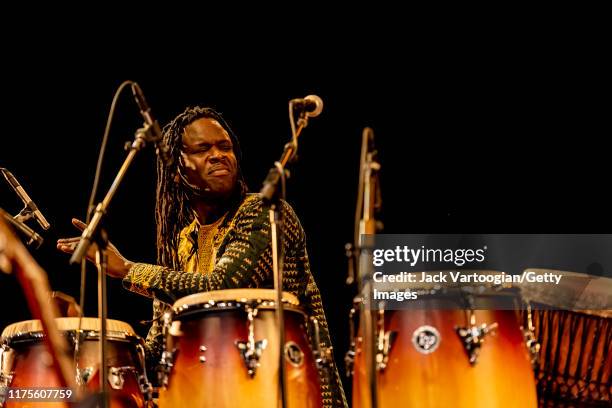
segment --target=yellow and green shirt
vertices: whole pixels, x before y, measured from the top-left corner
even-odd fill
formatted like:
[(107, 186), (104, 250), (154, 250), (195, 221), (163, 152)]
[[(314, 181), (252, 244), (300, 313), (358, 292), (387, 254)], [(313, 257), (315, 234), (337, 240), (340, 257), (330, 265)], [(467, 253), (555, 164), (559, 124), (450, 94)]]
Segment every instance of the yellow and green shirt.
[[(139, 263), (135, 264), (123, 280), (123, 286), (134, 292), (153, 298), (153, 322), (147, 338), (148, 354), (157, 358), (161, 354), (163, 336), (160, 318), (173, 302), (182, 297), (199, 292), (235, 288), (273, 288), (272, 255), (269, 215), (269, 208), (257, 194), (248, 194), (234, 214), (222, 217), (213, 224), (201, 225), (195, 220), (180, 232), (178, 251), (180, 271), (161, 266)], [(304, 231), (293, 209), (283, 200), (281, 207), (283, 223), (283, 289), (296, 295), (308, 314), (319, 321), (322, 347), (330, 347), (331, 343), (320, 294), (310, 270)], [(328, 375), (320, 372), (323, 403), (324, 408), (348, 407), (336, 367), (334, 363)]]

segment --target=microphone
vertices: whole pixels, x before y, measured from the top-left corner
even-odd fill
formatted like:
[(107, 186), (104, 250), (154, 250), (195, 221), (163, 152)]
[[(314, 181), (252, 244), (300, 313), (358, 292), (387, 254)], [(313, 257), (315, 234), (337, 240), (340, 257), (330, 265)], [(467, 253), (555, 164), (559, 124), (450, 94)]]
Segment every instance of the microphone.
[(293, 99), (291, 102), (299, 109), (300, 109), (305, 113), (307, 117), (316, 117), (322, 112), (323, 108), (323, 101), (319, 96), (315, 95), (309, 95), (304, 98)]
[(50, 227), (50, 225), (46, 219), (32, 200), (16, 179), (11, 172), (4, 168), (0, 169), (8, 183), (10, 184), (13, 190), (14, 190), (25, 205), (30, 211), (39, 224), (44, 230), (48, 230)]
[(172, 163), (172, 159), (169, 153), (169, 149), (163, 140), (163, 136), (162, 131), (157, 121), (152, 116), (150, 107), (147, 103), (141, 88), (136, 82), (133, 82), (131, 86), (132, 92), (146, 125), (150, 128), (150, 130), (153, 135), (153, 140), (156, 146), (158, 155), (159, 155), (162, 161), (166, 166), (170, 166)]

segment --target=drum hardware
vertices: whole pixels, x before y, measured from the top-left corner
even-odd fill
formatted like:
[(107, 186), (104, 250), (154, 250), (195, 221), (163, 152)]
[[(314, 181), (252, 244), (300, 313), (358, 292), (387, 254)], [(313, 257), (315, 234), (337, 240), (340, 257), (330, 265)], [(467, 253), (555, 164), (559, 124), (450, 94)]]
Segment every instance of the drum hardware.
[[(344, 360), (345, 364), (346, 376), (351, 377), (354, 373), (354, 368), (355, 356), (357, 352), (357, 343), (361, 342), (361, 338), (357, 338), (356, 334), (358, 321), (355, 319), (358, 317), (356, 308), (355, 306), (350, 309), (349, 314), (349, 331), (350, 341), (348, 351), (346, 352)], [(354, 303), (358, 303), (357, 299)]]
[(354, 283), (355, 271), (355, 264), (357, 256), (357, 252), (353, 243), (345, 243), (345, 256), (347, 257), (348, 265), (348, 272), (347, 277), (345, 282), (347, 285), (351, 285)]
[(290, 341), (285, 344), (285, 358), (291, 365), (295, 367), (299, 367), (303, 364), (304, 360), (304, 354), (298, 344), (292, 341)]
[(136, 369), (135, 372), (137, 375), (139, 387), (145, 398), (145, 401), (152, 401), (153, 395), (153, 387), (152, 383), (148, 379), (146, 369), (145, 355), (145, 351), (144, 347), (140, 342), (136, 346), (139, 361), (142, 372), (143, 373), (139, 373)]
[(153, 400), (153, 388), (154, 388), (150, 382), (149, 383), (148, 379), (145, 372), (144, 374), (140, 374), (138, 377), (138, 384), (141, 391), (145, 398), (145, 402), (146, 400), (148, 402)]
[(533, 317), (530, 303), (527, 303), (526, 310), (527, 328), (521, 327), (525, 339), (525, 343), (529, 353), (532, 366), (535, 366), (539, 353), (541, 346), (537, 340), (535, 333), (535, 328), (533, 324)]
[(320, 343), (320, 335), (319, 324), (317, 319), (313, 317), (310, 318), (313, 327), (314, 339), (314, 347), (313, 354), (315, 358), (315, 362), (319, 370), (327, 370), (331, 366), (332, 356), (332, 347), (322, 347)]
[(9, 387), (10, 384), (13, 379), (14, 373), (15, 372), (1, 373), (0, 371), (0, 388), (5, 388)]
[(537, 359), (539, 354), (540, 345), (535, 337), (534, 332), (530, 330), (524, 330), (525, 339), (525, 343), (529, 352), (532, 365), (536, 364)]
[(0, 387), (0, 408), (4, 408), (4, 404), (7, 399), (7, 395), (6, 395), (8, 390), (4, 387)]
[[(191, 313), (199, 313), (200, 311), (199, 307), (209, 310), (225, 310), (239, 308), (244, 308), (246, 312), (246, 307), (249, 306), (259, 309), (274, 309), (277, 302), (275, 300), (261, 299), (252, 299), (240, 298), (242, 299), (220, 301), (210, 300), (197, 305), (182, 305), (173, 308), (173, 313), (183, 316), (187, 316)], [(173, 324), (180, 323), (180, 321), (169, 322), (168, 324), (172, 323)], [(170, 333), (171, 335), (176, 336), (181, 334)], [(283, 303), (287, 303), (287, 301), (283, 299)], [(190, 308), (192, 312), (187, 312)], [(174, 317), (170, 316), (170, 320)]]
[[(77, 335), (77, 330), (66, 332), (66, 334), (70, 342), (74, 345), (80, 344), (86, 340), (95, 340), (99, 339), (99, 333), (93, 330), (80, 330)], [(115, 331), (107, 330), (107, 338), (120, 341), (124, 340), (128, 341), (132, 340), (137, 337), (127, 332), (119, 331)], [(37, 336), (41, 337), (45, 335), (42, 333), (34, 333), (30, 336)]]
[(94, 368), (93, 367), (89, 367), (81, 368), (77, 367), (76, 370), (76, 381), (78, 385), (85, 385), (88, 383), (94, 372)]
[[(205, 345), (201, 345), (199, 348), (199, 351), (202, 353), (206, 352), (207, 351), (207, 347)], [(200, 363), (205, 363), (207, 360), (205, 356), (203, 355), (201, 355), (199, 358)]]
[[(42, 340), (44, 336), (45, 335), (41, 332), (36, 332), (32, 333), (19, 333), (14, 336), (15, 337), (11, 339), (11, 344), (18, 344), (22, 342), (28, 342), (34, 340)], [(11, 346), (7, 346), (8, 349)]]
[(169, 376), (173, 368), (176, 355), (176, 348), (174, 348), (170, 351), (164, 350), (162, 353), (158, 369), (158, 379), (160, 383), (163, 387), (167, 387), (168, 383)]
[(384, 371), (387, 366), (390, 352), (398, 333), (395, 331), (385, 331), (384, 308), (381, 304), (378, 314), (377, 327), (378, 331), (377, 336), (377, 342), (376, 365), (377, 371)]
[(235, 344), (239, 351), (245, 363), (247, 370), (247, 372), (252, 379), (255, 376), (257, 367), (259, 367), (259, 360), (264, 350), (267, 346), (268, 341), (266, 339), (255, 341), (254, 326), (254, 318), (257, 314), (258, 309), (250, 306), (246, 306), (247, 317), (248, 339), (247, 341), (235, 341)]
[(93, 373), (93, 368), (89, 367), (82, 369), (79, 366), (79, 362), (80, 348), (82, 344), (87, 336), (84, 330), (78, 330), (66, 332), (69, 340), (74, 347), (74, 356), (73, 354), (75, 365), (76, 377), (75, 377), (77, 385), (81, 386), (87, 384)]
[(138, 382), (139, 388), (145, 397), (145, 400), (150, 401), (151, 399), (152, 386), (148, 380), (145, 374), (140, 374), (138, 370), (133, 366), (122, 366), (120, 367), (109, 367), (109, 371), (108, 380), (110, 385), (112, 389), (117, 390), (123, 389), (125, 381), (125, 376), (123, 374), (132, 373), (138, 378)]
[[(66, 336), (69, 343), (75, 345), (81, 343), (85, 340), (96, 340), (99, 338), (99, 334), (95, 331), (91, 330), (80, 330), (79, 342), (77, 344), (77, 330), (69, 330), (71, 331), (62, 332), (61, 334)], [(16, 344), (38, 340), (43, 340), (45, 334), (41, 331), (37, 331), (35, 332), (31, 332), (17, 333), (12, 335), (10, 343), (12, 344)], [(122, 331), (113, 331), (109, 330), (107, 337), (115, 341), (122, 341), (129, 342), (137, 339), (138, 337), (132, 334)]]
[(122, 389), (125, 381), (124, 377), (124, 373), (128, 372), (132, 372), (138, 374), (136, 370), (133, 366), (124, 366), (120, 367), (109, 367), (108, 381), (112, 389), (118, 390)]
[(168, 339), (169, 335), (172, 334), (172, 323), (173, 313), (168, 311), (164, 313), (162, 320), (163, 320), (162, 328), (163, 338), (163, 349), (157, 370), (158, 380), (162, 387), (168, 387), (169, 377), (173, 367), (176, 356), (176, 347), (169, 350)]
[(477, 362), (480, 351), (485, 339), (488, 334), (494, 335), (498, 326), (496, 322), (489, 324), (484, 323), (477, 327), (476, 323), (475, 314), (473, 310), (468, 310), (469, 327), (461, 327), (455, 326), (455, 330), (461, 340), (468, 355), (470, 364), (474, 366)]
[(14, 371), (7, 369), (13, 366), (13, 362), (15, 355), (14, 351), (7, 345), (3, 343), (0, 347), (0, 388), (5, 387), (9, 387), (14, 375)]

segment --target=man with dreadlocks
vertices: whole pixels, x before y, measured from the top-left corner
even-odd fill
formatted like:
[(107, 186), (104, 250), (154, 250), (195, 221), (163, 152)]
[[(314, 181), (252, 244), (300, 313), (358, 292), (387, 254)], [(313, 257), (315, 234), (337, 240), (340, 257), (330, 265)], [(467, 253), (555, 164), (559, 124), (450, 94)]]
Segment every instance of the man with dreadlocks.
[[(240, 169), (241, 152), (238, 139), (220, 114), (209, 108), (194, 107), (187, 109), (164, 128), (164, 139), (174, 160), (174, 168), (168, 168), (158, 161), (158, 178), (156, 212), (158, 265), (130, 262), (121, 255), (114, 246), (109, 246), (108, 275), (123, 279), (124, 287), (134, 292), (153, 298), (153, 324), (146, 339), (148, 360), (157, 363), (162, 350), (162, 334), (160, 318), (173, 302), (182, 297), (197, 292), (244, 287), (257, 288), (273, 286), (272, 255), (268, 206), (257, 194), (249, 194)], [(310, 271), (304, 231), (296, 215), (286, 202), (282, 202), (284, 252), (283, 289), (296, 294), (309, 313), (320, 322), (322, 347), (330, 347), (331, 343), (319, 291)], [(324, 408), (347, 407), (346, 399), (334, 364), (328, 376), (321, 374), (321, 389)], [(77, 238), (58, 240), (58, 249), (72, 253)], [(82, 229), (85, 225), (74, 219), (73, 224)], [(89, 258), (94, 259), (92, 250)]]

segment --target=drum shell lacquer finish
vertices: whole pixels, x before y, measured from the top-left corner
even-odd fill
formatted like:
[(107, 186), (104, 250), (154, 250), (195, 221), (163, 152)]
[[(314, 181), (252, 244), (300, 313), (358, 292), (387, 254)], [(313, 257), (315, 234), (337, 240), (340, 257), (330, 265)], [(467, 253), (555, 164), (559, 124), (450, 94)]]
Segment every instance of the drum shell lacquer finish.
[[(174, 350), (173, 366), (169, 373), (167, 386), (160, 389), (159, 407), (213, 407), (217, 408), (234, 407), (267, 408), (276, 406), (278, 395), (278, 339), (273, 308), (259, 308), (254, 319), (255, 341), (267, 340), (254, 376), (249, 375), (243, 358), (236, 345), (236, 341), (248, 341), (247, 313), (241, 307), (222, 309), (190, 311), (189, 315), (178, 316), (173, 323), (172, 335), (167, 337), (166, 350)], [(285, 344), (296, 344), (304, 355), (298, 367), (285, 359), (287, 386), (287, 400), (289, 408), (321, 408), (321, 394), (316, 366), (306, 331), (306, 317), (300, 310), (285, 307)]]
[[(537, 403), (533, 372), (516, 312), (512, 310), (474, 310), (477, 324), (497, 322), (496, 333), (487, 335), (482, 346), (476, 363), (472, 365), (455, 327), (468, 325), (466, 310), (443, 310), (435, 308), (435, 301), (431, 301), (431, 308), (395, 311), (385, 311), (384, 316), (385, 331), (396, 331), (397, 335), (390, 352), (387, 367), (377, 374), (379, 408), (404, 407), (445, 408), (449, 407), (462, 408), (482, 407), (493, 408), (534, 408)], [(366, 370), (361, 341), (362, 335), (360, 330), (358, 338), (355, 358), (353, 384), (353, 408), (368, 407)], [(413, 345), (413, 333), (423, 326), (435, 327), (440, 337), (439, 346), (432, 353), (424, 354)], [(378, 312), (374, 312), (372, 317), (376, 322)]]
[[(25, 321), (12, 326), (35, 327), (35, 331), (23, 331), (16, 335), (7, 336), (3, 333), (4, 348), (2, 373), (13, 373), (9, 386), (16, 388), (49, 388), (60, 387), (59, 377), (51, 363), (51, 357), (37, 321)], [(123, 383), (120, 389), (113, 389), (109, 384), (110, 408), (141, 408), (147, 405), (146, 399), (141, 390), (138, 377), (144, 373), (142, 341), (131, 329), (127, 331), (109, 331), (107, 362), (108, 367), (131, 367), (123, 373)], [(99, 330), (82, 330), (85, 335), (79, 346), (78, 369), (83, 370), (91, 369), (91, 373), (85, 384), (87, 391), (93, 393), (99, 391)], [(12, 400), (5, 403), (3, 408), (28, 408), (33, 407), (56, 408), (64, 408), (70, 405), (64, 402), (31, 402)], [(76, 336), (77, 318), (57, 318), (59, 328), (68, 338), (73, 347)], [(96, 318), (83, 318), (84, 326), (98, 323)], [(109, 320), (109, 326), (113, 324), (120, 325), (122, 329), (129, 326), (122, 322)]]

